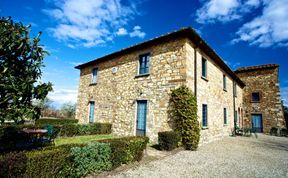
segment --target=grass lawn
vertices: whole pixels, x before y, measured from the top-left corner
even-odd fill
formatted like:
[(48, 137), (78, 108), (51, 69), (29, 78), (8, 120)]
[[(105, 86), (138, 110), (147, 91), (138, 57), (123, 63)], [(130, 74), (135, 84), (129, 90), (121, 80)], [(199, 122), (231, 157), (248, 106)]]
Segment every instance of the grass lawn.
[(78, 136), (70, 137), (60, 138), (56, 138), (55, 141), (55, 146), (63, 145), (64, 144), (79, 143), (83, 143), (91, 141), (107, 139), (115, 138), (116, 136), (110, 134), (108, 135), (92, 135)]

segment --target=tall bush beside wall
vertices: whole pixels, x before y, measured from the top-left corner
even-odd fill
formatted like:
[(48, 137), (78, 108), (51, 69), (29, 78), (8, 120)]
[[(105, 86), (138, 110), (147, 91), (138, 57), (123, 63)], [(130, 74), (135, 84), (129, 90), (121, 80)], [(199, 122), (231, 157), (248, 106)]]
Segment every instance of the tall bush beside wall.
[(200, 138), (200, 131), (198, 119), (197, 114), (197, 101), (191, 90), (188, 87), (184, 86), (179, 87), (179, 88), (172, 90), (170, 101), (171, 106), (170, 111), (171, 114), (175, 125), (175, 130), (180, 133), (181, 137), (182, 143), (186, 149), (191, 150), (196, 150), (198, 146)]

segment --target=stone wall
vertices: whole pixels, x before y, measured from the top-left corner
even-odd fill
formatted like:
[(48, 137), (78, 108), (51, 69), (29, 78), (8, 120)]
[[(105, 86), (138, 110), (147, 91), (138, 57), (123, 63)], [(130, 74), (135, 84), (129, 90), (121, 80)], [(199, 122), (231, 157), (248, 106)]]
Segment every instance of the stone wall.
[[(116, 58), (100, 62), (95, 62), (94, 65), (81, 69), (77, 104), (76, 117), (81, 123), (88, 123), (89, 101), (95, 101), (95, 122), (108, 122), (113, 124), (113, 132), (119, 135), (136, 135), (136, 101), (143, 99), (148, 101), (148, 110), (146, 132), (147, 136), (153, 141), (157, 141), (158, 132), (163, 131), (171, 130), (171, 123), (168, 116), (169, 97), (171, 90), (185, 83), (194, 93), (194, 68), (194, 46), (190, 40), (184, 38), (180, 38), (164, 42), (160, 44), (156, 45), (120, 56)], [(202, 143), (211, 141), (228, 135), (233, 127), (234, 123), (233, 106), (233, 82), (231, 78), (207, 56), (201, 50), (197, 49), (197, 91), (198, 113), (200, 125), (202, 120), (202, 104), (208, 104), (208, 128), (202, 129), (200, 142)], [(141, 77), (137, 76), (138, 72), (139, 55), (150, 52), (150, 75)], [(208, 61), (208, 80), (201, 79), (201, 58), (203, 54)], [(242, 108), (242, 90), (238, 85), (238, 95), (235, 102), (237, 107)], [(98, 68), (97, 84), (91, 85), (92, 76), (91, 73), (94, 67)], [(227, 75), (227, 91), (223, 91), (223, 74)], [(224, 107), (227, 107), (227, 125), (224, 125)], [(111, 69), (117, 66), (117, 72), (113, 74)]]
[[(236, 73), (246, 85), (244, 89), (243, 99), (245, 104), (245, 118), (244, 125), (248, 127), (252, 127), (251, 122), (251, 114), (262, 114), (263, 126), (263, 132), (268, 133), (270, 132), (271, 127), (284, 127), (285, 124), (282, 107), (281, 106), (281, 101), (279, 84), (278, 73), (278, 67), (272, 68), (262, 68), (253, 70), (241, 71)], [(252, 102), (252, 92), (260, 92), (260, 102)]]
[[(127, 54), (111, 60), (97, 63), (81, 70), (78, 97), (76, 117), (82, 123), (88, 123), (88, 112), (89, 108), (88, 104), (91, 100), (95, 101), (95, 122), (108, 122), (113, 124), (113, 132), (119, 135), (136, 135), (136, 101), (142, 99), (148, 100), (148, 109), (146, 135), (153, 141), (157, 141), (157, 132), (162, 131), (171, 130), (169, 123), (167, 111), (169, 102), (169, 95), (171, 90), (185, 83), (186, 79), (186, 65), (184, 49), (185, 39), (177, 39), (171, 41)], [(137, 76), (138, 72), (139, 55), (150, 52), (150, 75), (139, 77)], [(94, 67), (98, 67), (97, 85), (90, 85), (92, 78), (91, 72)], [(112, 67), (117, 67), (117, 71), (114, 75), (112, 72)]]
[[(196, 49), (197, 63), (197, 93), (198, 115), (200, 124), (202, 127), (202, 104), (207, 104), (208, 110), (208, 128), (201, 128), (201, 136), (200, 143), (205, 143), (210, 142), (214, 140), (220, 139), (225, 136), (229, 135), (234, 127), (234, 120), (233, 89), (233, 81), (231, 77), (216, 64), (213, 61), (210, 57), (203, 53), (200, 49)], [(189, 72), (193, 71), (194, 67), (194, 53), (195, 48), (193, 48), (194, 45), (188, 40), (186, 46), (188, 57), (187, 55), (188, 64), (193, 63), (187, 66), (190, 66), (187, 79), (188, 80), (187, 84), (192, 88), (194, 87), (194, 72), (189, 75)], [(242, 108), (242, 89), (237, 84), (237, 91), (238, 93), (235, 99), (235, 108)], [(202, 55), (207, 61), (207, 79), (202, 78)], [(223, 90), (223, 77), (224, 73), (226, 75), (227, 87), (227, 91)], [(224, 125), (224, 108), (228, 109), (227, 110), (227, 123), (228, 124)]]

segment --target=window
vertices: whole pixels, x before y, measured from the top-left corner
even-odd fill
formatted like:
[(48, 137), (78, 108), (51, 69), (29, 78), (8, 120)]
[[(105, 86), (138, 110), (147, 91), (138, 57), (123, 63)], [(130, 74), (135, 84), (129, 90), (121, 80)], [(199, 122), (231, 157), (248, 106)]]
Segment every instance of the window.
[(260, 96), (259, 92), (256, 92), (252, 93), (252, 102), (260, 102)]
[(208, 126), (207, 113), (208, 115), (207, 110), (207, 106), (208, 105), (204, 104), (202, 106), (202, 127), (204, 127), (204, 128)]
[(223, 90), (227, 91), (225, 90), (227, 90), (226, 86), (227, 88), (226, 79), (226, 75), (223, 75)]
[(227, 125), (227, 110), (228, 109), (224, 108), (224, 125)]
[(150, 55), (148, 54), (143, 54), (145, 55), (140, 55), (139, 58), (139, 74), (148, 74), (149, 72), (149, 61)]
[(239, 126), (238, 121), (238, 113), (239, 112), (235, 111), (235, 123), (237, 127)]
[(202, 58), (202, 77), (207, 78), (207, 60), (204, 58)]
[(93, 123), (94, 121), (94, 116), (95, 102), (94, 101), (90, 101), (89, 104), (89, 123)]
[(94, 68), (92, 71), (92, 79), (91, 83), (94, 84), (97, 82), (97, 78), (98, 68)]

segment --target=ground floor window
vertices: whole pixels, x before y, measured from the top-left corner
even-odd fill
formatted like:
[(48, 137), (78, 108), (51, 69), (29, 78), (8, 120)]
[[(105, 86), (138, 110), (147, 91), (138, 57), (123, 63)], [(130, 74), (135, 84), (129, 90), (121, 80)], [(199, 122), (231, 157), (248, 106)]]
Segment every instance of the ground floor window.
[(228, 109), (224, 108), (224, 125), (227, 125), (227, 110)]
[(90, 101), (89, 104), (89, 123), (93, 123), (94, 121), (94, 117), (95, 103), (94, 101)]
[(136, 135), (139, 136), (145, 136), (146, 134), (146, 127), (147, 111), (147, 100), (138, 100), (137, 103), (137, 113), (136, 130)]
[(203, 104), (202, 107), (202, 127), (207, 127), (208, 125), (208, 115), (207, 117), (208, 109), (207, 104)]

